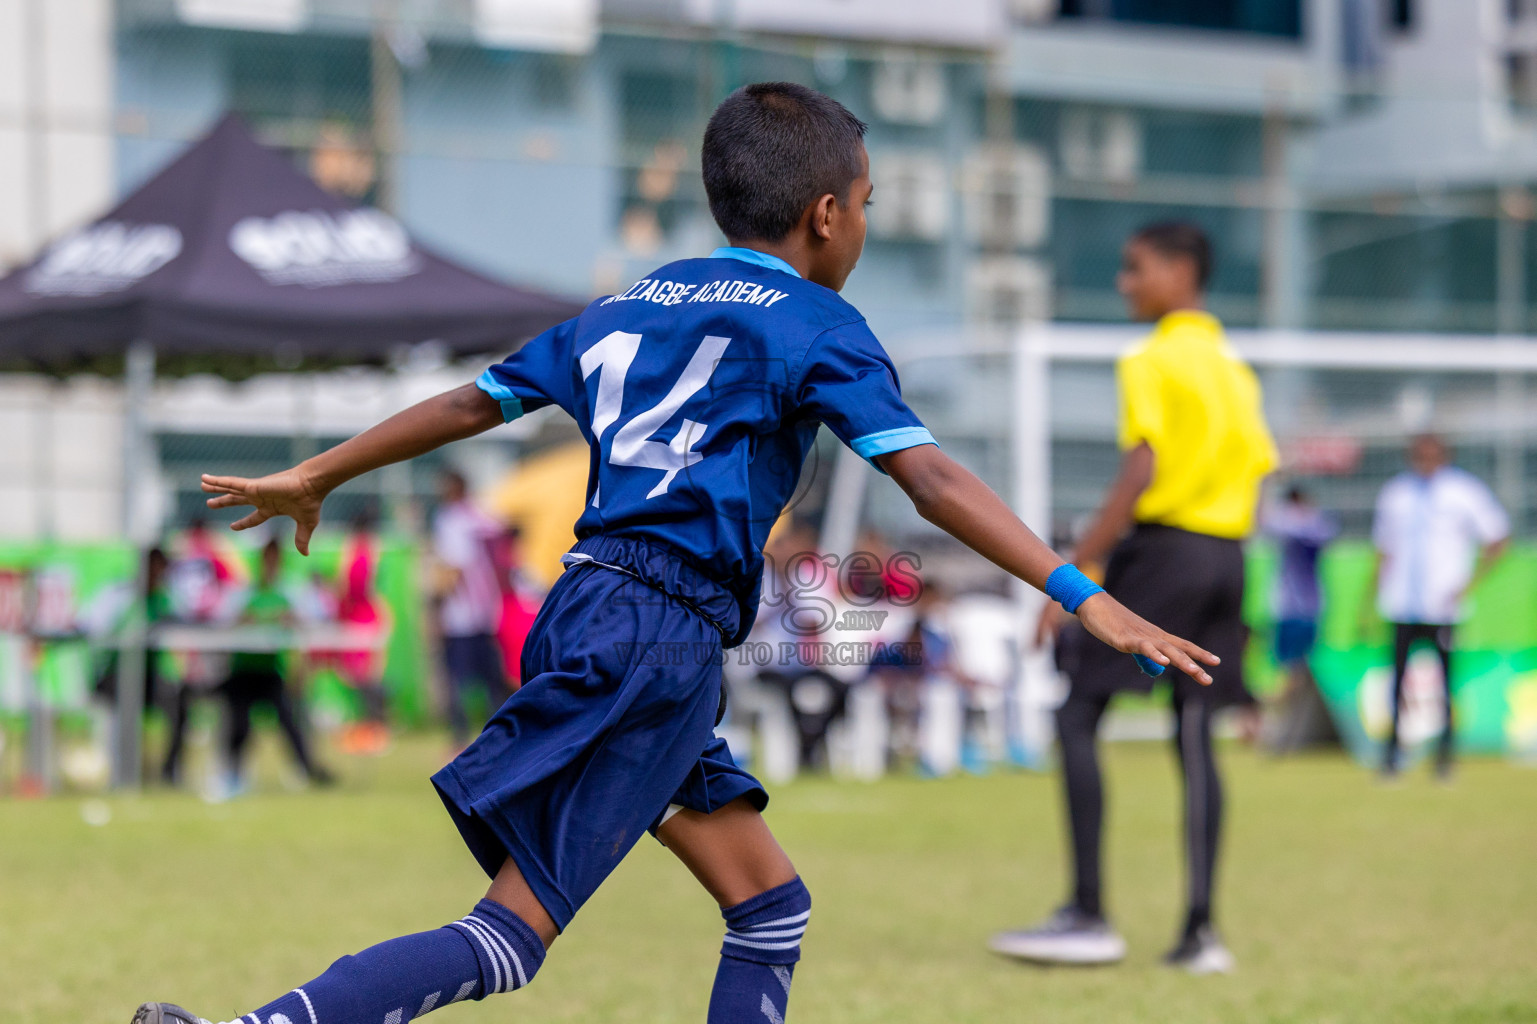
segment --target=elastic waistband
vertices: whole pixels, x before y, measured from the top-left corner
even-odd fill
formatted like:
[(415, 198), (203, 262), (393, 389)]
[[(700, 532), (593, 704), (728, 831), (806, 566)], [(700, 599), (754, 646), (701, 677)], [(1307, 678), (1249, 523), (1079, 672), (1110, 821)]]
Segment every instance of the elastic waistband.
[(562, 560), (568, 566), (591, 564), (621, 571), (675, 599), (707, 621), (719, 631), (728, 643), (739, 634), (741, 617), (738, 598), (728, 589), (685, 561), (677, 550), (658, 541), (599, 534), (580, 540)]
[(1133, 528), (1132, 534), (1152, 538), (1163, 536), (1173, 538), (1190, 538), (1216, 545), (1229, 545), (1242, 548), (1242, 540), (1194, 531), (1162, 523), (1144, 522), (1136, 522)]

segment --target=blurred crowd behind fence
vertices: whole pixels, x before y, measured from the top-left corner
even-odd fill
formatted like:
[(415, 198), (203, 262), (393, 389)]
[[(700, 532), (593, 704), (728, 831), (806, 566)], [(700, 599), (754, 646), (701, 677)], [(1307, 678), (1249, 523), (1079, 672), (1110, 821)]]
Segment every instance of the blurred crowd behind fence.
[[(1284, 330), (1377, 349), (1371, 365), (1301, 358), (1260, 366), (1288, 480), (1303, 480), (1359, 543), (1379, 485), (1399, 468), (1405, 435), (1434, 428), (1454, 442), (1457, 462), (1492, 484), (1523, 537), (1537, 529), (1537, 376), (1526, 355), (1537, 327), (1537, 142), (1532, 5), (1438, 0), (1290, 0), (1221, 4), (958, 0), (942, 19), (923, 3), (849, 3), (850, 29), (813, 4), (432, 0), (100, 0), (104, 95), (89, 118), (31, 95), (66, 89), (41, 70), (0, 97), (0, 138), (27, 154), (0, 209), (0, 266), (18, 264), (70, 221), (67, 148), (28, 145), (53, 134), (102, 130), (110, 195), (128, 191), (229, 110), (329, 189), (390, 210), (419, 237), (494, 275), (579, 296), (615, 291), (665, 260), (703, 254), (719, 242), (698, 176), (699, 137), (713, 104), (742, 82), (785, 77), (828, 91), (866, 120), (876, 193), (866, 254), (847, 292), (897, 358), (911, 402), (949, 449), (1062, 541), (1091, 508), (1115, 468), (1112, 351), (1135, 337), (1118, 329), (1088, 345), (1090, 357), (1053, 361), (1037, 383), (1050, 395), (1049, 446), (1026, 452), (1021, 441), (1020, 331), (1036, 323), (1109, 323), (1123, 318), (1114, 283), (1123, 238), (1142, 222), (1179, 216), (1202, 224), (1217, 244), (1211, 308), (1232, 327)], [(474, 374), (421, 353), (383, 373), (271, 375), (239, 385), (194, 378), (156, 385), (154, 486), (166, 530), (202, 514), (196, 474), (209, 468), (248, 475), (277, 469), (354, 431), (386, 404)], [(107, 543), (119, 517), (78, 515), (118, 464), (114, 384), (10, 377), (0, 390), (5, 533), (28, 539), (12, 562), (44, 565), (51, 544)], [(832, 440), (822, 436), (798, 508), (842, 538), (870, 525), (960, 588), (1002, 591), (1001, 583), (913, 516), (889, 482), (869, 476), (851, 513)], [(503, 433), (356, 483), (332, 502), (339, 517), (376, 502), (403, 536), (419, 535), (436, 466), (451, 461), (486, 490), (526, 455), (573, 439), (571, 430), (546, 413)], [(1519, 677), (1532, 650), (1526, 561), (1503, 568), (1472, 627)], [(72, 30), (43, 0), (17, 4), (12, 69), (27, 67), (27, 46)], [(1325, 643), (1379, 657), (1379, 637), (1356, 636), (1353, 610)], [(1359, 572), (1337, 568), (1341, 580), (1335, 604), (1358, 601)], [(1264, 627), (1265, 574), (1251, 583), (1253, 622)], [(1346, 543), (1335, 556), (1343, 567), (1361, 556)]]

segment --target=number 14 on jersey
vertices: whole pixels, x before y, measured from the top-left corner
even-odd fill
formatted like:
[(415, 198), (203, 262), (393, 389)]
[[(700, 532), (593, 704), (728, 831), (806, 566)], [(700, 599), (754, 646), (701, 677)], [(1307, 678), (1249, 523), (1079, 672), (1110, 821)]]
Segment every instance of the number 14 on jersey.
[[(685, 418), (670, 443), (651, 439), (678, 411), (684, 403), (706, 386), (731, 339), (706, 335), (681, 374), (660, 402), (636, 413), (618, 426), (610, 447), (608, 462), (612, 465), (663, 470), (664, 476), (646, 496), (647, 500), (667, 492), (678, 472), (699, 462), (704, 456), (693, 449), (709, 429), (709, 425)], [(601, 445), (604, 434), (620, 420), (627, 378), (643, 336), (615, 330), (583, 353), (579, 362), (584, 381), (596, 371), (600, 375), (591, 426), (594, 440)], [(592, 505), (598, 505), (599, 497), (595, 489)]]

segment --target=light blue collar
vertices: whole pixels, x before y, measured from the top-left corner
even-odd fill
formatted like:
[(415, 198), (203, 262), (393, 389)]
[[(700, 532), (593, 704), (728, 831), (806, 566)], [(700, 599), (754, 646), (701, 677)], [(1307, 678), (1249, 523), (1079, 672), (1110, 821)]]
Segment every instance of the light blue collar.
[(708, 258), (734, 259), (786, 273), (798, 278), (802, 277), (793, 266), (781, 258), (767, 253), (743, 247), (726, 246), (715, 249)]

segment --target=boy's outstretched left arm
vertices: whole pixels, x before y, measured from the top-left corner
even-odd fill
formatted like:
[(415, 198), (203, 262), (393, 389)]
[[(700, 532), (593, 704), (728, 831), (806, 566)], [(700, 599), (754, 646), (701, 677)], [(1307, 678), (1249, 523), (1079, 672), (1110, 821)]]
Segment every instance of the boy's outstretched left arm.
[(500, 403), (472, 383), (420, 402), (345, 442), (284, 471), (257, 479), (202, 475), (202, 491), (216, 496), (206, 502), (212, 509), (252, 505), (254, 510), (231, 526), (237, 531), (254, 527), (275, 516), (289, 516), (296, 522), (295, 545), (302, 554), (308, 555), (310, 538), (319, 521), (322, 502), (335, 487), (368, 471), (421, 455), (448, 443), (476, 435), (505, 422)]
[[(878, 456), (880, 466), (908, 494), (919, 514), (1010, 573), (1043, 591), (1048, 577), (1065, 561), (1030, 531), (995, 492), (935, 446), (929, 443)], [(1212, 680), (1201, 664), (1216, 665), (1220, 659), (1196, 645), (1167, 633), (1137, 616), (1107, 594), (1098, 592), (1078, 606), (1077, 616), (1094, 636), (1120, 651), (1149, 658), (1161, 665), (1172, 665), (1206, 685)]]

